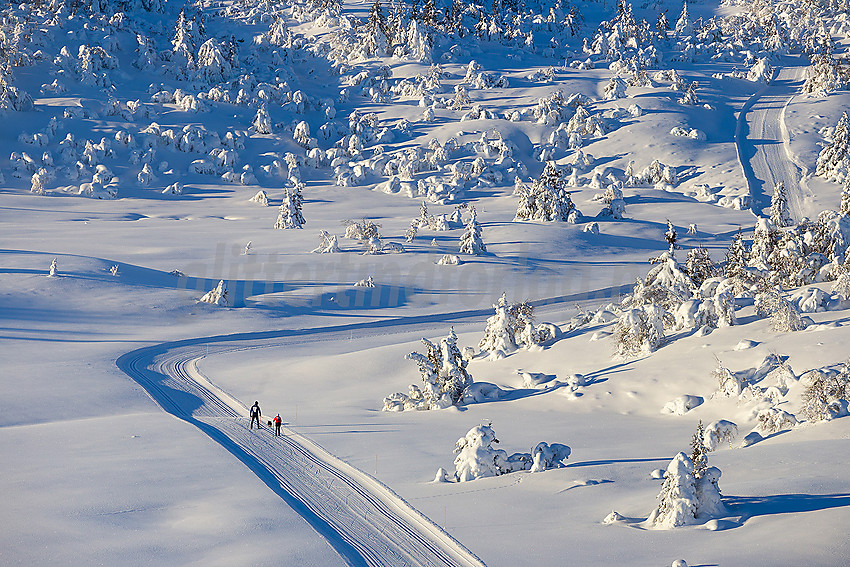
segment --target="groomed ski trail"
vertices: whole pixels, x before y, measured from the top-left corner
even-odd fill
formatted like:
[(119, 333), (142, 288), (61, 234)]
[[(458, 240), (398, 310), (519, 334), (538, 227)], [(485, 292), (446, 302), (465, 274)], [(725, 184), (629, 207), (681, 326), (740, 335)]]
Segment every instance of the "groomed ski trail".
[(752, 209), (756, 214), (767, 213), (774, 188), (781, 182), (785, 184), (791, 216), (798, 221), (805, 216), (801, 196), (804, 173), (791, 153), (789, 136), (785, 121), (785, 110), (792, 99), (799, 92), (805, 77), (805, 67), (798, 65), (781, 66), (774, 74), (773, 80), (749, 99), (739, 114), (736, 138), (739, 159), (748, 185)]
[[(329, 342), (349, 339), (355, 331), (361, 336), (417, 331), (425, 334), (432, 329), (444, 330), (445, 324), (478, 321), (491, 314), (490, 310), (475, 309), (441, 314), (399, 317), (333, 326), (243, 333), (188, 339), (144, 347), (122, 355), (116, 362), (118, 367), (141, 386), (163, 410), (197, 427), (239, 459), (325, 538), (347, 564), (354, 566), (431, 566), (484, 567), (484, 563), (461, 544), (376, 479), (335, 457), (308, 439), (287, 428), (282, 428), (285, 434), (277, 437), (264, 427), (258, 431), (246, 429), (247, 406), (213, 384), (198, 369), (197, 362), (207, 356), (248, 349), (278, 347), (296, 342), (317, 341)], [(631, 283), (598, 290), (531, 301), (539, 309), (590, 300), (603, 301), (631, 290)]]
[[(336, 458), (314, 443), (284, 427), (282, 436), (274, 436), (269, 428), (247, 429), (246, 422), (247, 408), (240, 402), (208, 381), (197, 368), (197, 362), (209, 348), (191, 340), (143, 348), (124, 355), (117, 362), (118, 366), (141, 385), (165, 411), (196, 426), (238, 458), (322, 535), (349, 566), (431, 566), (484, 567), (483, 562), (379, 481)], [(245, 348), (244, 342), (211, 349), (217, 353)]]

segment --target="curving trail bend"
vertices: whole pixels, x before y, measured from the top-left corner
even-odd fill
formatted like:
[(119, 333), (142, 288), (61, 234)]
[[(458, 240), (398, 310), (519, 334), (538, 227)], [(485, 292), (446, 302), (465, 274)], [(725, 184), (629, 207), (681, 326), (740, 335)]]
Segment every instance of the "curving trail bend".
[[(163, 410), (196, 426), (245, 464), (323, 536), (347, 564), (354, 566), (432, 566), (483, 567), (483, 562), (379, 481), (338, 459), (307, 439), (286, 428), (280, 437), (273, 436), (268, 428), (250, 430), (246, 428), (247, 407), (214, 385), (198, 370), (197, 361), (210, 351), (217, 353), (243, 349), (251, 341), (250, 334), (217, 338), (224, 341), (189, 340), (146, 347), (126, 354), (118, 359), (117, 365), (142, 386)], [(254, 340), (263, 340), (268, 333), (258, 333)], [(278, 342), (265, 340), (268, 346)]]

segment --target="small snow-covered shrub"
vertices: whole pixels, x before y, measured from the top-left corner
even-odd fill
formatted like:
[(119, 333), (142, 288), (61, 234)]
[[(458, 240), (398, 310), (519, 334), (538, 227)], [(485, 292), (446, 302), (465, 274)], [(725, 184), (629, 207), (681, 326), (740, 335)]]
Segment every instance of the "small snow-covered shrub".
[(804, 288), (791, 295), (790, 300), (800, 313), (813, 313), (826, 311), (829, 298), (827, 293), (815, 287)]
[(692, 409), (702, 404), (704, 400), (703, 397), (691, 395), (682, 395), (666, 403), (662, 409), (661, 413), (677, 415), (683, 415)]
[(776, 433), (783, 430), (793, 428), (797, 423), (796, 417), (792, 414), (776, 407), (771, 407), (759, 411), (758, 416), (758, 423), (756, 428), (762, 435), (768, 435)]
[(183, 184), (179, 182), (176, 182), (167, 186), (162, 192), (163, 194), (172, 195), (183, 195)]
[(790, 332), (802, 330), (806, 327), (806, 323), (800, 315), (800, 313), (795, 305), (780, 295), (779, 291), (774, 288), (771, 288), (756, 296), (755, 306), (758, 313), (763, 316), (770, 316), (773, 330), (779, 332)]
[(718, 385), (717, 394), (725, 397), (739, 396), (742, 392), (745, 385), (745, 381), (723, 365), (718, 360), (718, 365), (716, 369), (711, 372), (717, 381)]
[(819, 421), (830, 420), (847, 414), (848, 399), (850, 401), (850, 373), (845, 366), (840, 372), (819, 370), (812, 370), (806, 373), (801, 377), (800, 382), (805, 387), (801, 397), (802, 401), (801, 415), (810, 421)]
[(650, 304), (624, 311), (614, 328), (613, 334), (616, 342), (617, 353), (623, 356), (637, 355), (643, 353), (650, 353), (656, 350), (664, 340), (664, 310), (658, 306)]
[(344, 235), (346, 238), (358, 240), (362, 242), (368, 242), (373, 238), (380, 238), (379, 230), (380, 226), (364, 218), (361, 222), (348, 220), (344, 221), (345, 231)]
[(460, 258), (456, 255), (450, 254), (445, 254), (439, 258), (437, 262), (437, 265), (449, 266), (460, 265), (462, 262)]
[(264, 190), (260, 190), (248, 201), (262, 206), (268, 206), (268, 196)]
[(739, 432), (736, 424), (727, 420), (719, 420), (710, 423), (705, 427), (703, 437), (703, 443), (705, 450), (710, 452), (714, 451), (723, 443), (727, 443), (731, 446), (732, 442)]
[(458, 440), (455, 447), (455, 477), (457, 481), (464, 482), (476, 479), (501, 475), (524, 470), (532, 472), (540, 472), (551, 469), (564, 467), (563, 461), (570, 456), (571, 450), (569, 446), (557, 443), (540, 442), (528, 453), (515, 453), (509, 456), (504, 450), (493, 448), (492, 443), (499, 443), (490, 424), (475, 426), (463, 437)]
[(200, 299), (201, 302), (207, 303), (219, 306), (228, 306), (227, 289), (224, 281), (220, 280), (216, 287), (205, 294)]
[(316, 253), (320, 254), (340, 252), (337, 237), (324, 230), (321, 230), (319, 236), (320, 243), (316, 248), (312, 250), (312, 253)]
[(769, 83), (773, 77), (773, 68), (766, 57), (762, 57), (757, 60), (750, 69), (747, 74), (747, 80), (754, 82)]

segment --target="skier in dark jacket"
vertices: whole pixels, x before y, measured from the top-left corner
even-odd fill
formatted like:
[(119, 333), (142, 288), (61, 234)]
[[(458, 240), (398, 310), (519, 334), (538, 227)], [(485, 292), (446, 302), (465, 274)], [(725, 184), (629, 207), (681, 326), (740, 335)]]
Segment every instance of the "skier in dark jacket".
[(248, 428), (252, 428), (255, 420), (259, 429), (260, 427), (260, 423), (259, 419), (261, 416), (261, 412), (260, 407), (257, 400), (254, 404), (250, 409), (249, 413), (251, 420)]

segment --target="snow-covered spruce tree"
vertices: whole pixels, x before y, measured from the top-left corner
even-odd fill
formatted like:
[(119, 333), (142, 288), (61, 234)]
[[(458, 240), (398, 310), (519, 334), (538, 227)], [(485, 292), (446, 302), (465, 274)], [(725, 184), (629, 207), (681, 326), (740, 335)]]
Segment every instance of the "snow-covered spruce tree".
[(272, 121), (265, 104), (261, 104), (258, 108), (255, 117), (252, 122), (252, 126), (255, 132), (259, 134), (271, 134), (273, 130)]
[(375, 0), (370, 9), (367, 21), (365, 27), (365, 33), (361, 40), (361, 44), (366, 54), (370, 56), (386, 56), (391, 45), (390, 34), (387, 28), (387, 20), (383, 13), (380, 0)]
[(468, 222), (464, 233), (461, 238), (459, 252), (469, 254), (480, 255), (486, 253), (486, 247), (481, 236), (482, 230), (480, 225), (477, 220), (477, 216), (475, 207), (470, 207), (470, 218)]
[(274, 226), (275, 229), (280, 229), (303, 228), (304, 221), (298, 206), (298, 201), (294, 192), (287, 191), (284, 196), (283, 201), (279, 208), (279, 214)]
[(685, 265), (685, 269), (694, 286), (698, 288), (707, 279), (717, 276), (719, 271), (717, 267), (711, 259), (709, 252), (705, 247), (699, 246), (688, 251)]
[(735, 277), (739, 276), (746, 266), (749, 253), (746, 243), (743, 238), (742, 230), (740, 227), (737, 233), (734, 237), (725, 255), (723, 266), (723, 275), (727, 277)]
[(754, 229), (753, 240), (748, 259), (749, 266), (754, 267), (760, 270), (767, 271), (771, 270), (771, 257), (778, 245), (780, 236), (780, 232), (770, 219), (763, 218), (759, 218)]
[(669, 253), (672, 257), (674, 255), (675, 251), (679, 247), (677, 243), (677, 232), (669, 219), (666, 220), (667, 225), (667, 229), (664, 235), (665, 239), (668, 244), (669, 248)]
[(693, 464), (693, 474), (695, 479), (699, 479), (703, 477), (708, 466), (708, 457), (704, 441), (705, 431), (701, 419), (698, 424), (697, 430), (694, 434), (691, 441), (691, 450), (692, 448), (691, 461)]
[(287, 191), (295, 211), (295, 222), (300, 227), (306, 224), (302, 211), (303, 207), (303, 195), (302, 190), (305, 185), (296, 179), (290, 178), (290, 182), (294, 184), (293, 188)]
[(174, 36), (171, 42), (173, 46), (171, 60), (174, 65), (174, 71), (180, 76), (184, 76), (191, 70), (195, 68), (195, 53), (203, 35), (203, 24), (202, 19), (194, 16), (190, 19), (187, 17), (185, 8), (181, 8), (175, 28)]
[(831, 92), (842, 89), (847, 81), (842, 75), (838, 61), (833, 57), (832, 44), (832, 39), (828, 37), (820, 43), (818, 51), (811, 56), (811, 65), (807, 70), (807, 77), (803, 87), (803, 92), (813, 94), (825, 95)]
[(514, 336), (514, 330), (509, 313), (510, 307), (506, 298), (506, 293), (503, 293), (494, 306), (495, 314), (488, 318), (484, 336), (479, 343), (479, 349), (488, 351), (492, 354), (500, 353), (504, 355), (516, 350), (517, 347)]
[(58, 263), (57, 258), (53, 258), (53, 259), (49, 268), (48, 275), (48, 277), (56, 277), (59, 275), (58, 270)]
[(687, 1), (685, 1), (679, 17), (677, 20), (675, 27), (676, 36), (681, 37), (689, 36), (693, 31), (693, 25), (691, 22), (688, 9)]
[(696, 491), (696, 482), (693, 475), (693, 464), (691, 460), (684, 452), (680, 452), (670, 462), (664, 475), (664, 481), (658, 497), (659, 503), (646, 520), (648, 524), (657, 528), (669, 529), (695, 523), (698, 507)]
[(228, 304), (227, 289), (224, 281), (220, 280), (216, 287), (202, 296), (199, 301), (202, 302), (212, 304), (219, 306), (227, 306)]
[(213, 85), (229, 80), (234, 72), (230, 62), (222, 51), (218, 41), (215, 39), (209, 39), (201, 45), (198, 51), (196, 66), (197, 66), (196, 79), (206, 84)]
[(669, 252), (664, 252), (657, 258), (653, 260), (655, 264), (644, 279), (638, 279), (632, 293), (625, 297), (622, 302), (623, 308), (634, 308), (646, 305), (655, 304), (668, 311), (673, 312), (684, 302), (692, 297), (695, 287), (691, 279), (676, 261)]
[(707, 451), (704, 441), (704, 432), (701, 422), (692, 440), (693, 457), (689, 458), (684, 452), (678, 453), (668, 466), (662, 488), (658, 496), (659, 503), (647, 519), (648, 525), (661, 529), (670, 529), (725, 515), (726, 511), (722, 501), (718, 482), (722, 472), (717, 468), (708, 466)]
[(565, 221), (573, 222), (581, 215), (573, 203), (567, 190), (563, 171), (554, 162), (550, 161), (546, 165), (539, 178), (533, 181), (530, 187), (521, 183), (517, 188), (520, 198), (515, 219), (522, 220)]
[(783, 182), (779, 182), (775, 187), (771, 200), (770, 213), (770, 218), (774, 225), (781, 228), (791, 226), (794, 224), (790, 214), (788, 202), (787, 190)]
[(841, 184), (850, 173), (850, 120), (845, 110), (839, 120), (832, 134), (830, 144), (823, 148), (817, 159), (816, 175)]
[(439, 347), (424, 337), (422, 341), (426, 348), (426, 353), (412, 352), (405, 357), (417, 363), (424, 386), (422, 392), (428, 409), (444, 408), (457, 404), (461, 401), (463, 393), (473, 382), (473, 378), (466, 370), (467, 362), (463, 357), (457, 345), (457, 337), (452, 328), (448, 335), (440, 341)]

